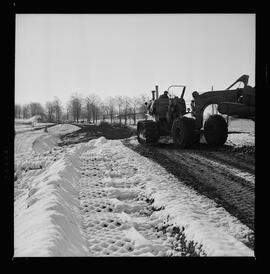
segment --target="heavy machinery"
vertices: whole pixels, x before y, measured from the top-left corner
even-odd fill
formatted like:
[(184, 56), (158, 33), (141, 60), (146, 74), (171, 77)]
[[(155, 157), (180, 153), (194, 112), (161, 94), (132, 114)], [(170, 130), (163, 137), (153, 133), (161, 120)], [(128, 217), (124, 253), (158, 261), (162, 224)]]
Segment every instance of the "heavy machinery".
[[(180, 97), (177, 96), (165, 98), (159, 97), (158, 92), (158, 86), (152, 92), (152, 100), (145, 103), (147, 107), (147, 116), (151, 119), (142, 120), (137, 123), (137, 135), (139, 143), (156, 144), (161, 136), (171, 136), (175, 145), (179, 148), (186, 148), (200, 140), (200, 136), (203, 135), (210, 146), (218, 146), (222, 145), (226, 142), (228, 133), (228, 125), (225, 118), (221, 115), (226, 115), (238, 118), (251, 119), (255, 121), (255, 88), (248, 85), (249, 75), (243, 75), (225, 90), (210, 91), (200, 94), (196, 91), (192, 92), (193, 99), (191, 102), (191, 110), (186, 108), (186, 104), (184, 97), (186, 86), (182, 85), (173, 85), (168, 88), (167, 93), (173, 87), (182, 87), (182, 92)], [(217, 105), (218, 114), (210, 115), (204, 123), (203, 115), (206, 107), (213, 104)], [(230, 89), (241, 81), (244, 84), (243, 88)]]

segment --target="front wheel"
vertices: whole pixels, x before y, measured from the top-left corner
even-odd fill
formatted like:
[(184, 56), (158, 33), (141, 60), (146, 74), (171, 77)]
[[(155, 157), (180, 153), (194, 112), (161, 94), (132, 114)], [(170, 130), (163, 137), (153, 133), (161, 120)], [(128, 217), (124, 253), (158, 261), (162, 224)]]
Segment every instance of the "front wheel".
[(228, 134), (228, 127), (227, 123), (224, 118), (220, 115), (212, 115), (205, 121), (204, 128), (204, 135), (206, 140), (209, 145), (214, 146), (220, 146), (224, 144), (226, 142)]
[(145, 144), (149, 144), (154, 145), (158, 143), (159, 137), (159, 131), (157, 123), (151, 120), (145, 120), (143, 121), (139, 121), (137, 124), (137, 138), (139, 143)]
[(191, 118), (186, 117), (182, 117), (174, 120), (172, 127), (172, 135), (174, 143), (177, 148), (187, 148), (192, 144), (194, 143), (195, 120)]

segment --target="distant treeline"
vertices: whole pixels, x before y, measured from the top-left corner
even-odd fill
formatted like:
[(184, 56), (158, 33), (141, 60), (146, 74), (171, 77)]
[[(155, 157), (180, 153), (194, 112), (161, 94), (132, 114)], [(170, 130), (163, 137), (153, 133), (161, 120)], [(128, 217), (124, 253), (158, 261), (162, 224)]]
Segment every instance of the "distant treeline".
[[(127, 122), (136, 124), (137, 120), (143, 119), (145, 118), (146, 108), (145, 102), (150, 99), (144, 94), (136, 97), (122, 96), (108, 97), (102, 101), (96, 94), (91, 94), (87, 96), (83, 96), (77, 93), (73, 93), (65, 106), (64, 106), (59, 98), (55, 97), (54, 100), (46, 102), (45, 105), (37, 102), (32, 102), (28, 104), (21, 105), (19, 104), (15, 104), (15, 118), (27, 119), (36, 115), (40, 115), (40, 120), (43, 122), (79, 122), (81, 121), (91, 123), (98, 123), (98, 121), (117, 122), (127, 124)], [(209, 115), (217, 113), (217, 105), (212, 105), (207, 107), (204, 114), (206, 119)], [(234, 120), (231, 116), (228, 120)]]
[(125, 123), (132, 120), (136, 124), (136, 119), (142, 119), (146, 111), (145, 103), (148, 99), (146, 95), (141, 95), (136, 97), (122, 96), (109, 97), (102, 101), (96, 94), (91, 94), (88, 96), (83, 96), (77, 93), (72, 94), (68, 103), (64, 106), (59, 98), (55, 97), (53, 101), (49, 101), (44, 105), (37, 102), (32, 102), (28, 104), (21, 105), (19, 104), (15, 104), (15, 118), (27, 119), (36, 115), (40, 115), (40, 120), (43, 122), (60, 122), (71, 121), (76, 122), (83, 121), (91, 123), (96, 123), (101, 120), (113, 122), (116, 118), (121, 123)]

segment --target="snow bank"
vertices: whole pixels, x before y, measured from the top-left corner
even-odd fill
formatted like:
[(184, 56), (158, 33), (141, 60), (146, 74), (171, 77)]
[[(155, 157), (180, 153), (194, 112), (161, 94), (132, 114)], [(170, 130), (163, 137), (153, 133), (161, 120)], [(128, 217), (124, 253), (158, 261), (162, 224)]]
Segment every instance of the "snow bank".
[(47, 134), (43, 134), (33, 142), (33, 150), (37, 153), (42, 153), (51, 149), (56, 146), (57, 146), (60, 141), (60, 140), (58, 137)]
[(89, 256), (89, 250), (80, 230), (80, 217), (78, 197), (79, 165), (78, 157), (82, 152), (87, 150), (88, 146), (87, 144), (78, 146), (73, 149), (61, 159), (52, 164), (48, 169), (28, 183), (28, 189), (27, 193), (18, 198), (15, 202), (14, 213), (14, 257), (65, 256)]
[(53, 126), (49, 128), (48, 127), (48, 131), (50, 134), (57, 135), (63, 135), (73, 132), (77, 131), (81, 128), (79, 127), (74, 125), (68, 124), (60, 124)]

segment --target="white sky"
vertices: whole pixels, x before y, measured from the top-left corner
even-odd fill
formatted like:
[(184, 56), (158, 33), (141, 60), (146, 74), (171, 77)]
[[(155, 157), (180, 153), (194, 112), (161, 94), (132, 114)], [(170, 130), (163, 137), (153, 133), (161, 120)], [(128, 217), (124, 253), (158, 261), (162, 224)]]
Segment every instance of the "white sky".
[(196, 90), (200, 93), (211, 90), (212, 85), (217, 89), (225, 89), (244, 73), (250, 75), (249, 82), (251, 86), (255, 86), (255, 14), (106, 14), (16, 14), (15, 79), (15, 102), (21, 104), (33, 102), (39, 102), (43, 104), (56, 96), (60, 98), (64, 105), (74, 91), (84, 95), (95, 93), (102, 98), (109, 96), (122, 95), (134, 96), (144, 93), (151, 95), (150, 91), (158, 84), (160, 92), (164, 91), (171, 84), (182, 84), (187, 85), (185, 99), (190, 100), (192, 91)]

